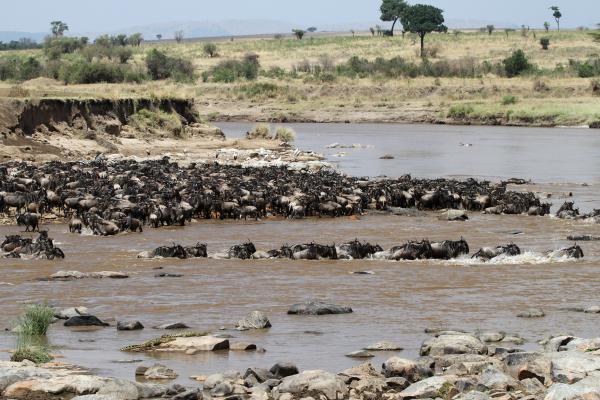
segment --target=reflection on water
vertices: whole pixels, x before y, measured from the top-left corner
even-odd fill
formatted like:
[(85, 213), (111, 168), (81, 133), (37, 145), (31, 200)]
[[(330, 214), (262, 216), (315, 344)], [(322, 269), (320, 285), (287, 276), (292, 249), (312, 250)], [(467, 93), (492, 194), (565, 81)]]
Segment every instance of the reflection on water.
[[(7, 328), (29, 302), (47, 301), (59, 307), (86, 306), (96, 315), (112, 324), (110, 328), (76, 331), (57, 324), (51, 328), (49, 341), (67, 361), (97, 369), (99, 373), (133, 379), (137, 360), (163, 362), (180, 374), (181, 383), (189, 383), (188, 376), (256, 366), (267, 367), (278, 361), (294, 361), (302, 368), (320, 368), (337, 371), (359, 363), (343, 355), (380, 340), (392, 340), (404, 346), (403, 357), (416, 357), (426, 327), (445, 327), (468, 330), (497, 329), (522, 335), (530, 341), (524, 348), (535, 348), (535, 341), (548, 335), (565, 333), (595, 337), (600, 316), (566, 311), (565, 307), (600, 304), (597, 288), (599, 283), (600, 242), (580, 243), (587, 257), (579, 262), (545, 258), (539, 254), (571, 244), (564, 239), (571, 233), (600, 235), (600, 224), (558, 220), (552, 217), (490, 216), (475, 213), (467, 223), (440, 222), (434, 214), (416, 217), (372, 216), (355, 219), (242, 222), (201, 221), (184, 228), (145, 229), (144, 233), (108, 238), (68, 234), (66, 226), (50, 226), (50, 234), (68, 256), (64, 262), (33, 261), (0, 259), (0, 295), (3, 307), (2, 327)], [(600, 205), (600, 137), (592, 131), (569, 129), (533, 129), (387, 125), (292, 124), (298, 135), (298, 146), (323, 152), (330, 156), (343, 150), (349, 155), (335, 159), (343, 170), (354, 175), (399, 175), (407, 173), (422, 177), (474, 176), (497, 179), (513, 177), (531, 178), (537, 184), (526, 187), (553, 201), (555, 210), (566, 199), (574, 199), (584, 212)], [(174, 242), (188, 244), (205, 241), (213, 254), (250, 238), (263, 251), (285, 244), (310, 242), (337, 243), (358, 238), (389, 247), (411, 239), (454, 240), (464, 236), (472, 250), (514, 242), (527, 252), (523, 256), (482, 265), (468, 259), (445, 262), (329, 261), (150, 260), (136, 259), (136, 253)], [(230, 332), (237, 340), (254, 342), (268, 352), (221, 352), (191, 356), (170, 354), (126, 354), (117, 349), (161, 335), (153, 326), (169, 322), (185, 322), (195, 330), (219, 331), (222, 326), (229, 327), (252, 310), (265, 311), (274, 326), (268, 332)], [(313, 317), (287, 316), (286, 310), (293, 303), (314, 298), (351, 306), (356, 312), (348, 315)], [(59, 270), (100, 271), (126, 271), (131, 277), (123, 280), (91, 279), (67, 282), (37, 281)], [(539, 306), (546, 310), (546, 318), (525, 320), (514, 317), (522, 309)], [(143, 331), (117, 332), (116, 320), (139, 320), (147, 327)], [(229, 136), (247, 131), (249, 124), (220, 124)], [(7, 331), (0, 333), (0, 349), (14, 348), (16, 338)], [(363, 149), (324, 149), (332, 143), (373, 145)], [(185, 274), (183, 278), (155, 278), (156, 271)], [(16, 227), (0, 227), (0, 237), (18, 231)], [(372, 270), (375, 275), (352, 275), (358, 270)], [(377, 354), (375, 365), (391, 354)], [(395, 160), (379, 160), (385, 153), (395, 156)], [(8, 359), (9, 353), (3, 352), (0, 359)]]

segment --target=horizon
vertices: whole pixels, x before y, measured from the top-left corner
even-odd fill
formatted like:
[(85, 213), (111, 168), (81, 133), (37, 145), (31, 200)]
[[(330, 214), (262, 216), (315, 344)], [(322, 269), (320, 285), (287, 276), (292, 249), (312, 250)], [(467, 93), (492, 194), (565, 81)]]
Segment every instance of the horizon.
[[(218, 4), (188, 0), (175, 0), (168, 3), (155, 3), (149, 8), (147, 2), (132, 0), (125, 3), (114, 0), (106, 0), (100, 4), (81, 3), (74, 0), (57, 0), (51, 3), (34, 0), (24, 0), (18, 3), (8, 4), (0, 17), (0, 32), (18, 32), (39, 34), (48, 32), (50, 20), (62, 20), (69, 25), (71, 34), (93, 33), (98, 34), (130, 30), (135, 27), (191, 23), (216, 24), (229, 21), (269, 21), (302, 28), (310, 26), (341, 26), (354, 24), (379, 23), (385, 27), (389, 24), (378, 20), (380, 0), (348, 0), (341, 9), (337, 3), (306, 0), (302, 4), (286, 3), (274, 0), (257, 0), (250, 4), (241, 0), (230, 0)], [(419, 2), (433, 5), (444, 9), (446, 21), (494, 22), (508, 26), (528, 25), (534, 28), (541, 27), (545, 21), (554, 23), (549, 7), (557, 4), (563, 13), (560, 25), (566, 29), (572, 29), (581, 26), (592, 26), (599, 22), (588, 15), (600, 15), (600, 2), (593, 0), (557, 1), (535, 0), (524, 5), (516, 0), (508, 0), (502, 3), (483, 4), (474, 0), (425, 0)], [(519, 19), (514, 18), (514, 7), (520, 7)]]

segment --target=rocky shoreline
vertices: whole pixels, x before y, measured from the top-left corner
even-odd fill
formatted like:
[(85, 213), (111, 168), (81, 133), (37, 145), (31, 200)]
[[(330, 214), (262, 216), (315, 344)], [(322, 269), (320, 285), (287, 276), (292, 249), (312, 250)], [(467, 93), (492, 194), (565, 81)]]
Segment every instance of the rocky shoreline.
[[(368, 363), (358, 364), (352, 368), (336, 373), (320, 370), (300, 371), (293, 362), (277, 363), (268, 369), (251, 367), (243, 371), (231, 371), (205, 376), (192, 376), (195, 383), (183, 386), (169, 383), (178, 373), (161, 364), (139, 367), (132, 373), (140, 382), (96, 376), (81, 368), (59, 363), (51, 363), (38, 366), (30, 362), (0, 362), (0, 397), (6, 399), (67, 400), (127, 400), (165, 398), (183, 400), (206, 399), (236, 399), (277, 400), (310, 399), (321, 400), (354, 399), (444, 399), (467, 400), (502, 399), (559, 400), (594, 399), (600, 398), (600, 338), (587, 339), (570, 336), (556, 336), (539, 342), (540, 348), (536, 351), (524, 351), (517, 347), (524, 342), (521, 338), (501, 332), (477, 332), (472, 334), (454, 330), (427, 330), (431, 336), (422, 343), (419, 359), (410, 360), (391, 355), (380, 368)], [(380, 343), (365, 347), (372, 351), (398, 351), (398, 345)], [(197, 338), (206, 341), (220, 341), (209, 336)], [(217, 351), (224, 346), (216, 346), (204, 349)]]

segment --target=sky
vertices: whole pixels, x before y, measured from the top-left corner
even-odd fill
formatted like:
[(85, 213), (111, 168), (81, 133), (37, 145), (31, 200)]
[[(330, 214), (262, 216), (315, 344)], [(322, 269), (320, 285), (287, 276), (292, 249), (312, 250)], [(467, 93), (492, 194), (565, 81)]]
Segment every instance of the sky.
[[(301, 26), (337, 24), (378, 20), (380, 0), (159, 0), (4, 0), (0, 17), (0, 31), (42, 32), (47, 30), (50, 20), (63, 20), (69, 24), (71, 32), (112, 31), (133, 26), (178, 21), (218, 21), (234, 19), (266, 19), (297, 23)], [(433, 4), (445, 10), (446, 19), (508, 22), (517, 25), (541, 26), (544, 21), (553, 22), (549, 8), (553, 4), (560, 7), (564, 16), (561, 24), (565, 27), (587, 26), (600, 22), (600, 0), (416, 0), (408, 2)]]

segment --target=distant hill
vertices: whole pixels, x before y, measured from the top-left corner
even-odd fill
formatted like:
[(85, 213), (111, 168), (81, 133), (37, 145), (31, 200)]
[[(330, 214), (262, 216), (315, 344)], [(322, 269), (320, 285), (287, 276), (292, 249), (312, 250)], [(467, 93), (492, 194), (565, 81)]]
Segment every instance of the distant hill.
[(0, 31), (0, 41), (5, 42), (9, 42), (14, 40), (16, 41), (22, 38), (29, 38), (35, 41), (40, 42), (44, 39), (44, 37), (48, 35), (48, 33), (42, 32), (29, 32), (7, 31)]

